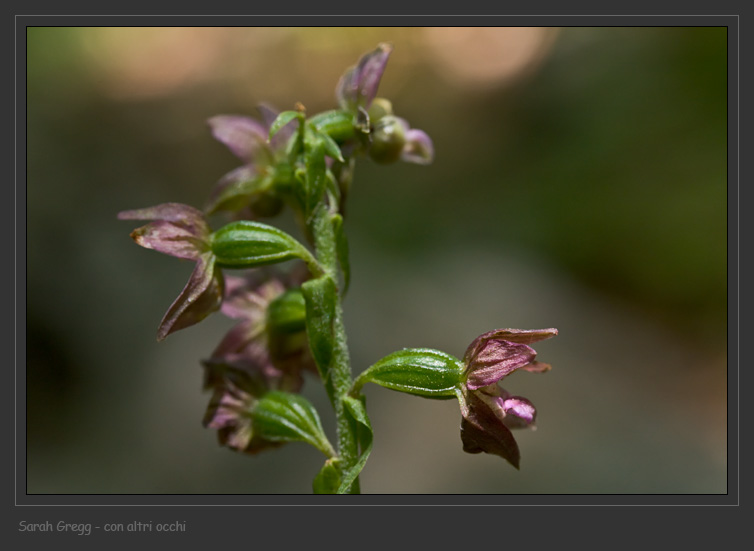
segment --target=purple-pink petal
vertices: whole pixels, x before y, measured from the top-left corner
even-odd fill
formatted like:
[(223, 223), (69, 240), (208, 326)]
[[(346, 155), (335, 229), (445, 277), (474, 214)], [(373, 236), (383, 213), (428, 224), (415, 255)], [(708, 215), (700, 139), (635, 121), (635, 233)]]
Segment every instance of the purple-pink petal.
[(553, 328), (532, 330), (508, 329), (497, 329), (483, 334), (478, 337), (470, 344), (465, 353), (464, 360), (466, 362), (482, 348), (486, 342), (492, 339), (502, 340), (514, 343), (525, 344), (529, 344), (550, 338), (558, 334), (558, 330)]
[(141, 209), (129, 210), (118, 213), (118, 219), (123, 220), (159, 220), (176, 223), (194, 232), (197, 237), (204, 235), (208, 235), (210, 230), (202, 212), (195, 208), (184, 204), (176, 203), (165, 203), (155, 206)]
[(212, 358), (219, 358), (228, 357), (240, 353), (249, 343), (253, 339), (258, 336), (255, 331), (255, 323), (249, 320), (245, 320), (237, 324), (229, 330), (215, 349), (212, 354)]
[(257, 109), (259, 112), (263, 122), (264, 127), (268, 131), (279, 114), (279, 110), (267, 103), (261, 103), (257, 105)]
[(214, 390), (203, 420), (203, 426), (216, 429), (220, 444), (235, 450), (253, 454), (267, 448), (280, 446), (281, 443), (267, 441), (254, 434), (252, 421), (250, 413), (256, 401), (268, 391), (277, 388), (277, 374), (269, 375), (259, 365), (245, 357), (239, 356), (235, 358), (214, 358), (203, 362), (205, 369), (205, 389)]
[(249, 117), (234, 115), (219, 115), (211, 118), (207, 121), (211, 128), (213, 136), (219, 141), (224, 144), (238, 157), (246, 163), (251, 163), (260, 149), (266, 147), (267, 139), (267, 131), (264, 126), (257, 121)]
[(433, 143), (431, 139), (424, 131), (416, 129), (408, 129), (405, 134), (406, 143), (401, 155), (401, 159), (406, 162), (425, 165), (432, 163), (434, 156), (434, 152)]
[(389, 56), (392, 51), (392, 45), (383, 42), (374, 50), (362, 56), (357, 65), (351, 68), (341, 77), (336, 88), (336, 97), (341, 107), (348, 110), (357, 107), (369, 108), (376, 95), (382, 75), (385, 69)]
[(208, 210), (214, 207), (216, 207), (224, 192), (234, 185), (253, 180), (257, 177), (257, 171), (253, 165), (244, 165), (227, 173), (219, 179), (211, 191), (207, 204)]
[(522, 369), (529, 372), (538, 373), (543, 373), (548, 371), (552, 369), (552, 366), (549, 364), (537, 361), (534, 361), (529, 364), (523, 367)]
[[(293, 119), (283, 127), (279, 129), (273, 138), (269, 141), (272, 151), (279, 151), (287, 144), (289, 140), (297, 131), (299, 123), (298, 119)], [(263, 102), (257, 106), (268, 134), (270, 128), (279, 115), (279, 111), (270, 105)]]
[(208, 250), (206, 236), (199, 237), (190, 229), (172, 222), (158, 220), (134, 230), (130, 235), (138, 245), (150, 249), (179, 258), (197, 260), (201, 254)]
[(536, 358), (536, 352), (526, 345), (513, 343), (505, 341), (491, 340), (485, 342), (484, 346), (467, 362), (467, 387), (472, 391), (495, 383), (514, 371), (527, 365)]
[(230, 276), (226, 278), (227, 287), (225, 299), (222, 306), (222, 313), (228, 317), (235, 319), (245, 319), (255, 321), (261, 321), (266, 314), (267, 307), (271, 301), (285, 291), (285, 285), (277, 279), (264, 280), (251, 274), (248, 278), (237, 278)]
[(218, 438), (221, 444), (237, 451), (244, 451), (250, 446), (253, 436), (252, 420), (246, 413), (252, 402), (252, 397), (239, 389), (231, 382), (225, 381), (223, 385), (216, 388), (210, 401), (203, 420), (203, 425), (208, 428), (216, 429), (218, 433)]
[(215, 257), (208, 253), (199, 257), (199, 258), (188, 282), (179, 296), (172, 304), (163, 318), (158, 329), (157, 339), (162, 340), (175, 331), (188, 327), (197, 323), (219, 308), (223, 297), (223, 278), (221, 270), (215, 266)]
[(464, 451), (468, 453), (479, 453), (483, 452), (497, 455), (505, 459), (518, 469), (520, 460), (520, 454), (518, 446), (509, 428), (505, 425), (499, 411), (498, 414), (484, 402), (472, 393), (468, 393), (466, 397), (468, 402), (463, 418), (461, 424), (461, 435)]

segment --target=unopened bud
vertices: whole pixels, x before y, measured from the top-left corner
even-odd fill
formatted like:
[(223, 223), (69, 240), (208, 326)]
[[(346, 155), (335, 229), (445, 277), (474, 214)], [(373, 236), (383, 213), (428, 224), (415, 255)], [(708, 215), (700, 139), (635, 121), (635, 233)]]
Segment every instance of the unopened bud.
[(397, 161), (400, 157), (406, 143), (405, 130), (405, 124), (397, 117), (390, 115), (386, 115), (374, 124), (374, 128), (371, 134), (371, 144), (369, 152), (371, 158), (378, 163), (387, 164)]
[(392, 115), (393, 113), (392, 103), (388, 99), (379, 97), (374, 99), (372, 104), (368, 110), (369, 117), (371, 122), (375, 123), (387, 115)]

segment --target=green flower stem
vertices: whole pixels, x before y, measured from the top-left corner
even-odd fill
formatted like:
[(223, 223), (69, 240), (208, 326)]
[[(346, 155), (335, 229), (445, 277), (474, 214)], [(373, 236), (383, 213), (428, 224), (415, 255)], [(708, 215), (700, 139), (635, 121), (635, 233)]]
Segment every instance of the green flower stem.
[[(341, 472), (346, 472), (356, 464), (358, 457), (357, 427), (347, 412), (344, 401), (350, 390), (353, 382), (345, 329), (343, 323), (342, 294), (338, 293), (336, 298), (335, 315), (333, 324), (334, 344), (329, 373), (329, 381), (324, 381), (336, 415), (336, 421)], [(322, 204), (315, 212), (312, 224), (316, 257), (319, 265), (332, 280), (338, 283), (338, 262), (336, 237), (332, 220), (333, 214)], [(360, 493), (358, 477), (350, 487), (350, 493)]]

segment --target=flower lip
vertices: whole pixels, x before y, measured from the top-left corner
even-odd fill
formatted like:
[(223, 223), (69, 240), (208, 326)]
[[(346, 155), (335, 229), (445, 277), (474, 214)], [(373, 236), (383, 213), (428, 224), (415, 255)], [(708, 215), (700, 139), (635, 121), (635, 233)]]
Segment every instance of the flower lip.
[(504, 413), (501, 409), (488, 406), (483, 396), (475, 392), (465, 393), (464, 399), (467, 404), (462, 408), (463, 416), (461, 424), (461, 435), (464, 451), (472, 454), (485, 452), (502, 457), (518, 469), (520, 460), (520, 452), (517, 444), (510, 430), (504, 421)]

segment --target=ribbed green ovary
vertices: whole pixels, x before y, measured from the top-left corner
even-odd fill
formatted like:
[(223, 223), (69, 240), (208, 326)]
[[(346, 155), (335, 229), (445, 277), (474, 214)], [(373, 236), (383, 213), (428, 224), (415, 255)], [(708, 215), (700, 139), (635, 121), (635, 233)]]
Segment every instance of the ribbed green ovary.
[(298, 251), (298, 244), (287, 234), (273, 227), (251, 221), (237, 221), (229, 224), (212, 234), (211, 247), (218, 263), (221, 267), (232, 268), (248, 268), (280, 262), (299, 256)]
[(462, 380), (463, 367), (457, 359), (440, 351), (428, 349), (407, 349), (392, 354), (384, 358), (369, 368), (365, 374), (365, 382), (372, 382), (389, 389), (426, 397), (437, 398), (452, 398), (456, 396), (456, 390)]

